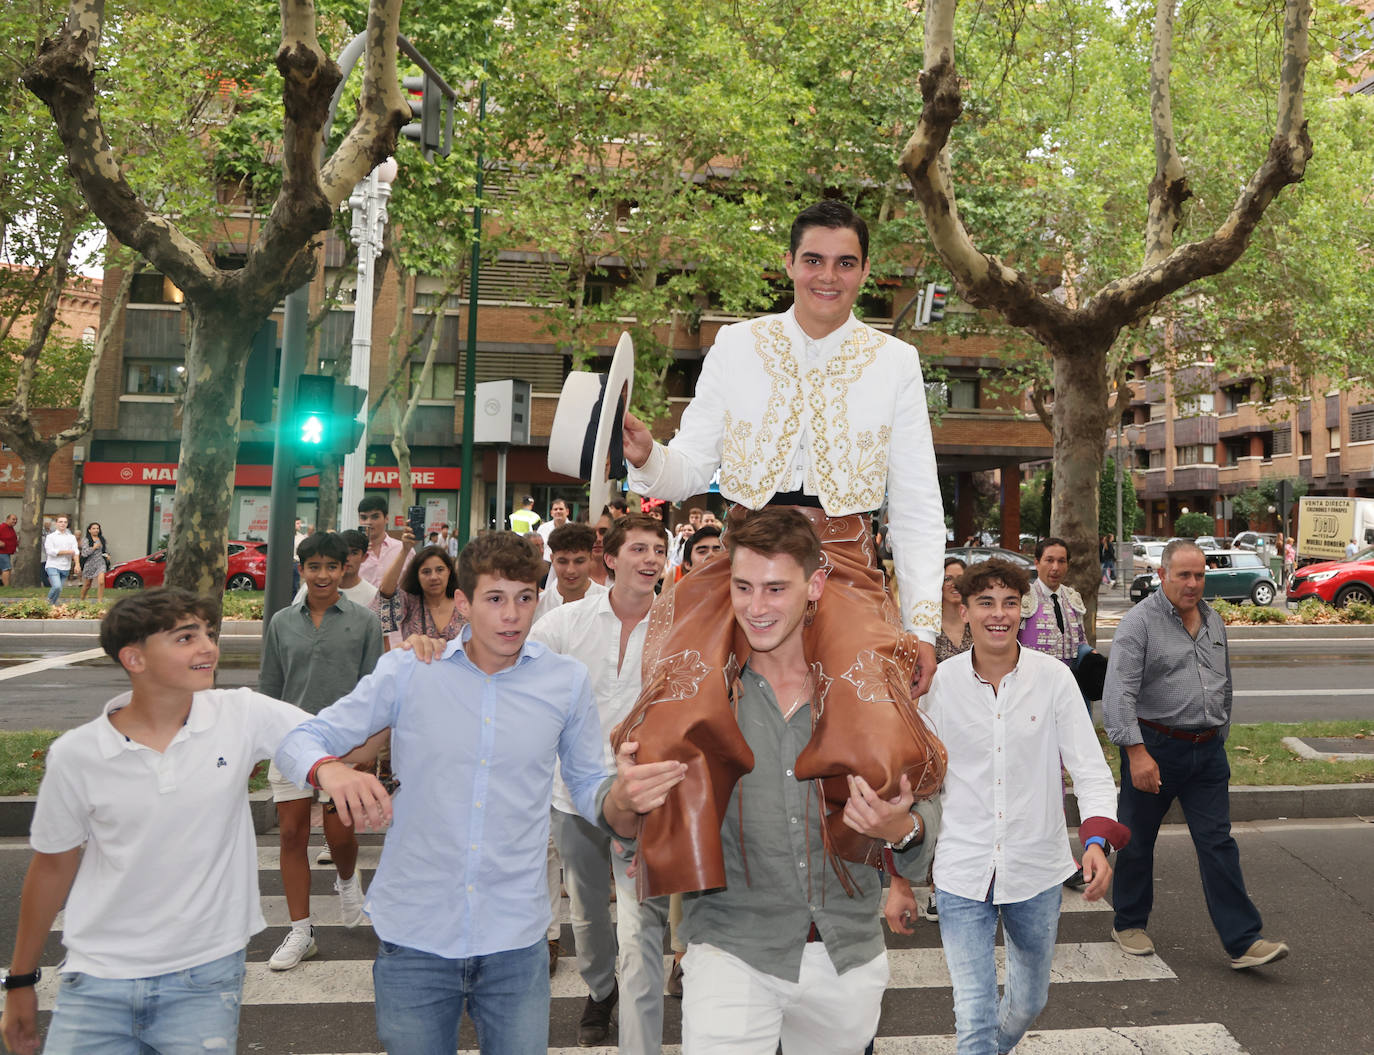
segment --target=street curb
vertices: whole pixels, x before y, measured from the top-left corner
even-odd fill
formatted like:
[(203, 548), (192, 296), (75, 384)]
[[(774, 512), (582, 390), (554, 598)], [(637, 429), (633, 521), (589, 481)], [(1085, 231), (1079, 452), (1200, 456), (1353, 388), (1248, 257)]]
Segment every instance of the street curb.
[[(36, 801), (35, 796), (0, 796), (0, 837), (28, 837)], [(249, 793), (249, 801), (255, 833), (261, 835), (273, 830), (276, 825), (276, 813), (270, 789)]]
[[(1300, 786), (1234, 786), (1230, 788), (1230, 814), (1232, 823), (1253, 821), (1358, 817), (1374, 816), (1374, 783), (1355, 783)], [(1064, 796), (1065, 813), (1070, 827), (1080, 824), (1076, 795), (1069, 789)], [(1185, 823), (1181, 808), (1176, 799), (1162, 823)]]
[[(1232, 823), (1269, 820), (1320, 819), (1374, 816), (1374, 783), (1301, 786), (1233, 787), (1229, 790)], [(32, 796), (0, 797), (0, 837), (24, 837), (28, 835), (36, 799)], [(263, 790), (249, 795), (255, 832), (261, 836), (275, 828), (276, 816), (270, 790)], [(1076, 798), (1070, 789), (1063, 797), (1066, 819), (1070, 827), (1076, 827), (1080, 822)], [(1164, 823), (1176, 824), (1185, 822), (1179, 805), (1176, 801), (1164, 818)]]

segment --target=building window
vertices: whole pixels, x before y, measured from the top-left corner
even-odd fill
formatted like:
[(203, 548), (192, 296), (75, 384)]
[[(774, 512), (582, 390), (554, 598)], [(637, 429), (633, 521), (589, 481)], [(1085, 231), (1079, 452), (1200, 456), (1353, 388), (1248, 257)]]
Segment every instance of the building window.
[(452, 401), (455, 394), (456, 365), (452, 364), (436, 364), (432, 365), (427, 381), (421, 375), (420, 364), (413, 364), (415, 383), (418, 389), (418, 398), (422, 400), (435, 400)]
[(1302, 456), (1310, 456), (1312, 453), (1312, 436), (1310, 431), (1305, 431), (1300, 433), (1300, 452)]
[(1374, 407), (1350, 412), (1350, 438), (1352, 443), (1369, 441), (1374, 440)]
[(1177, 415), (1182, 418), (1214, 413), (1215, 400), (1212, 393), (1202, 393), (1179, 400), (1177, 404)]
[(1339, 426), (1328, 428), (1328, 449), (1331, 451), (1338, 451), (1341, 447), (1341, 431)]
[(1222, 413), (1235, 413), (1241, 404), (1248, 401), (1250, 393), (1248, 384), (1226, 386), (1221, 392)]
[(1273, 437), (1272, 453), (1276, 455), (1286, 455), (1292, 453), (1292, 427), (1288, 425), (1275, 430)]
[(1149, 451), (1149, 468), (1156, 469), (1165, 467), (1165, 453), (1163, 449), (1153, 449)]
[(1215, 464), (1215, 446), (1210, 444), (1193, 444), (1189, 445), (1176, 447), (1176, 460), (1175, 464), (1179, 466), (1203, 464)]
[(125, 376), (125, 393), (133, 395), (175, 395), (184, 391), (185, 371), (184, 364), (166, 360), (126, 360), (124, 364)]
[(1247, 449), (1244, 441), (1226, 441), (1223, 447), (1223, 466), (1237, 466), (1240, 458), (1245, 456)]

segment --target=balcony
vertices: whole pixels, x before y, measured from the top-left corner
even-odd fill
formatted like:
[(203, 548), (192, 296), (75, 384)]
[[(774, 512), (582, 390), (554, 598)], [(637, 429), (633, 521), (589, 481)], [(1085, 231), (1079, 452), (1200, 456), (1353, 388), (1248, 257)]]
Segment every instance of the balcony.
[(1148, 423), (1143, 430), (1143, 438), (1140, 445), (1148, 449), (1163, 449), (1166, 444), (1165, 425), (1163, 421)]
[(1173, 429), (1173, 442), (1176, 447), (1195, 444), (1216, 444), (1218, 440), (1218, 428), (1217, 419), (1213, 416), (1207, 415), (1176, 420)]
[(1142, 392), (1144, 401), (1151, 403), (1163, 403), (1166, 399), (1166, 391), (1165, 376), (1161, 374), (1154, 374), (1149, 376), (1142, 382), (1137, 382), (1135, 386), (1136, 391)]
[(1218, 469), (1214, 466), (1191, 466), (1174, 469), (1171, 491), (1204, 492), (1216, 492), (1218, 484)]
[(1338, 480), (1343, 476), (1341, 460), (1341, 456), (1339, 452), (1329, 453), (1326, 457), (1326, 475), (1328, 479), (1328, 484), (1333, 481)]
[(1137, 471), (1135, 483), (1138, 497), (1148, 499), (1165, 498), (1169, 492), (1166, 470), (1162, 467)]

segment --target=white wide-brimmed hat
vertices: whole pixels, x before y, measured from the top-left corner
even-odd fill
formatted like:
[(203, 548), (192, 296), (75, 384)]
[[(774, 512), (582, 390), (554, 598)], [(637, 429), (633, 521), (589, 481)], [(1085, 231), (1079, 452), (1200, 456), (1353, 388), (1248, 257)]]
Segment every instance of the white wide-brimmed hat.
[(631, 397), (634, 369), (634, 351), (631, 336), (623, 332), (618, 342), (609, 373), (599, 374), (586, 371), (573, 371), (565, 379), (556, 410), (550, 436), (548, 467), (552, 472), (588, 482), (590, 486), (589, 517), (594, 520), (607, 504), (609, 497), (609, 480), (623, 478), (626, 472), (623, 448), (623, 419)]

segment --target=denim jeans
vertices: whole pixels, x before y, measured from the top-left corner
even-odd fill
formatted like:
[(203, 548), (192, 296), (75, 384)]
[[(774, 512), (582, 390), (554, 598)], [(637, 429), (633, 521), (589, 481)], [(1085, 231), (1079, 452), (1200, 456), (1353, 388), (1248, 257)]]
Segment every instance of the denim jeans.
[(547, 946), (543, 937), (530, 947), (454, 960), (381, 940), (373, 971), (378, 1035), (391, 1055), (452, 1055), (457, 1050), (460, 1020), (465, 1009), (474, 1021), (482, 1055), (545, 1055), (548, 1047), (550, 995)]
[[(940, 888), (937, 892), (940, 931), (954, 996), (958, 1055), (992, 1055), (1011, 1052), (1046, 1004), (1061, 903), (1060, 884), (1024, 901), (998, 905), (993, 903), (994, 886), (984, 901), (967, 900)], [(1003, 996), (998, 1002), (995, 939), (999, 914), (1003, 925), (1006, 949), (1006, 977)]]
[(54, 567), (45, 567), (45, 571), (50, 587), (47, 597), (49, 605), (56, 605), (60, 599), (64, 584), (70, 573), (66, 570)]
[(1131, 841), (1119, 852), (1113, 883), (1114, 929), (1146, 928), (1152, 908), (1154, 849), (1159, 827), (1175, 798), (1179, 800), (1195, 848), (1207, 909), (1224, 948), (1232, 957), (1242, 955), (1261, 934), (1261, 916), (1246, 891), (1236, 842), (1232, 836), (1229, 814), (1229, 765), (1221, 736), (1198, 745), (1176, 739), (1142, 725), (1142, 742), (1160, 770), (1161, 787), (1157, 795), (1139, 791), (1132, 784), (1128, 753), (1122, 748), (1118, 819), (1132, 831)]
[(245, 965), (244, 950), (189, 969), (140, 979), (105, 979), (78, 972), (62, 972), (54, 1012), (44, 1050), (51, 1055), (203, 1055), (209, 1052), (235, 1053)]

